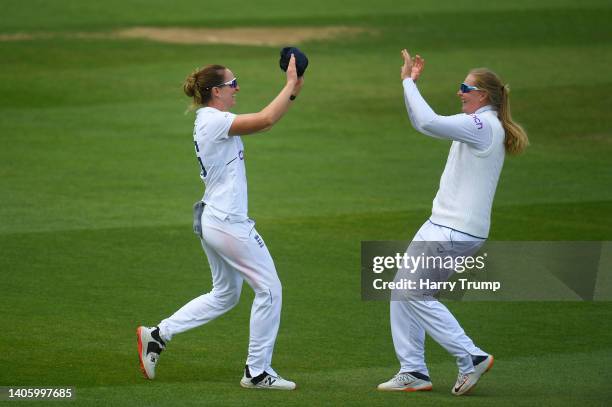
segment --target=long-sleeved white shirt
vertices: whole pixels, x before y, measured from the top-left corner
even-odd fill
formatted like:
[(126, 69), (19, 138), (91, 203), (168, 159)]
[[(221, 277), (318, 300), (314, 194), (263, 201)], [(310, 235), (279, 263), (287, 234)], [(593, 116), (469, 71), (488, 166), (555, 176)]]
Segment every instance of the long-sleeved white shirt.
[(504, 138), (505, 134), (493, 106), (485, 106), (479, 109), (473, 114), (459, 114), (451, 116), (441, 116), (436, 114), (421, 96), (415, 83), (410, 79), (405, 79), (403, 83), (405, 102), (410, 120), (415, 129), (424, 134), (434, 137), (453, 141), (441, 179), (439, 188), (433, 203), (431, 221), (436, 224), (448, 227), (481, 238), (488, 238), (491, 210), (495, 192), (505, 157)]
[(193, 134), (197, 158), (200, 165), (200, 175), (205, 185), (205, 192), (202, 199), (213, 214), (222, 219), (228, 219), (232, 222), (239, 222), (248, 219), (248, 204), (246, 171), (244, 161), (244, 148), (240, 136), (229, 136), (228, 132), (236, 115), (229, 112), (223, 112), (211, 107), (204, 107), (197, 110)]

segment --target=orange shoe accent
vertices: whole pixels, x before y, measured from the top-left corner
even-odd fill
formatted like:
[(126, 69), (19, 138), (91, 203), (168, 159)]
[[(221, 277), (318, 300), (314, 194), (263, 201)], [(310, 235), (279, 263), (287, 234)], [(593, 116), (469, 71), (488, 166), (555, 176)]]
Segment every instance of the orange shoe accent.
[(143, 347), (142, 346), (141, 337), (140, 333), (141, 327), (138, 327), (136, 333), (137, 333), (137, 337), (138, 351), (139, 359), (140, 369), (143, 375), (146, 379), (150, 379), (149, 378), (144, 367), (144, 366), (142, 358), (142, 351)]
[(489, 355), (491, 356), (491, 359), (488, 365), (486, 370), (485, 371), (485, 372), (489, 371), (492, 367), (494, 363), (494, 359), (493, 355)]
[(411, 388), (407, 388), (402, 390), (402, 391), (409, 392), (426, 391), (430, 391), (432, 390), (432, 386), (426, 386), (428, 387), (418, 388), (419, 389)]

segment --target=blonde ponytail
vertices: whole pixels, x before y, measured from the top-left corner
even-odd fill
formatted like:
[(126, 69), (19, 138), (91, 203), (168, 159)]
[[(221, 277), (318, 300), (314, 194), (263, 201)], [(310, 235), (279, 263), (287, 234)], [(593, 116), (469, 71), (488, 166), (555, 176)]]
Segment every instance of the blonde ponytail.
[(522, 126), (512, 120), (509, 101), (509, 95), (510, 89), (507, 84), (501, 87), (502, 100), (498, 111), (499, 117), (505, 132), (505, 140), (504, 142), (506, 150), (509, 154), (516, 155), (521, 154), (529, 144), (528, 137)]
[(525, 150), (529, 144), (528, 136), (523, 128), (512, 119), (509, 100), (510, 88), (508, 84), (503, 85), (499, 77), (493, 72), (486, 68), (477, 68), (469, 72), (474, 76), (476, 86), (486, 92), (490, 103), (498, 112), (499, 119), (505, 132), (505, 138), (504, 143), (506, 151), (510, 154), (515, 155), (521, 154)]

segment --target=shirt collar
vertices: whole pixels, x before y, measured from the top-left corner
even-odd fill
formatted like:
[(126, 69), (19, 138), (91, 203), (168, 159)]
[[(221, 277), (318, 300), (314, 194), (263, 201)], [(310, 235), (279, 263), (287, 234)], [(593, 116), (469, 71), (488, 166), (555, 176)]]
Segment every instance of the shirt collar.
[(497, 112), (492, 105), (486, 105), (478, 109), (475, 113), (482, 113), (488, 111), (492, 111), (497, 114)]
[(199, 108), (196, 110), (196, 113), (205, 112), (203, 111), (211, 110), (218, 111), (218, 109), (208, 106), (204, 106)]

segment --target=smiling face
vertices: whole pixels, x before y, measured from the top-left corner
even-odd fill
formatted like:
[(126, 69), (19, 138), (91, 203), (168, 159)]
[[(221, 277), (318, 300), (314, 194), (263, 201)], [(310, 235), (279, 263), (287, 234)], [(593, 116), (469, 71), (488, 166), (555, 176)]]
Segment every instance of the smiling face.
[[(212, 91), (213, 95), (213, 101), (215, 105), (220, 109), (218, 110), (227, 111), (236, 104), (235, 94), (240, 91), (239, 85), (234, 88), (228, 85), (221, 85), (223, 86), (214, 87)], [(232, 81), (235, 77), (232, 71), (226, 68), (223, 79), (225, 83)]]
[[(475, 112), (480, 108), (488, 104), (488, 98), (486, 92), (482, 90), (472, 90), (468, 92), (464, 93), (460, 90), (456, 92), (461, 100), (462, 106), (462, 112), (467, 114), (471, 114)], [(473, 75), (469, 74), (464, 81), (465, 84), (471, 86), (476, 86), (476, 82)]]

